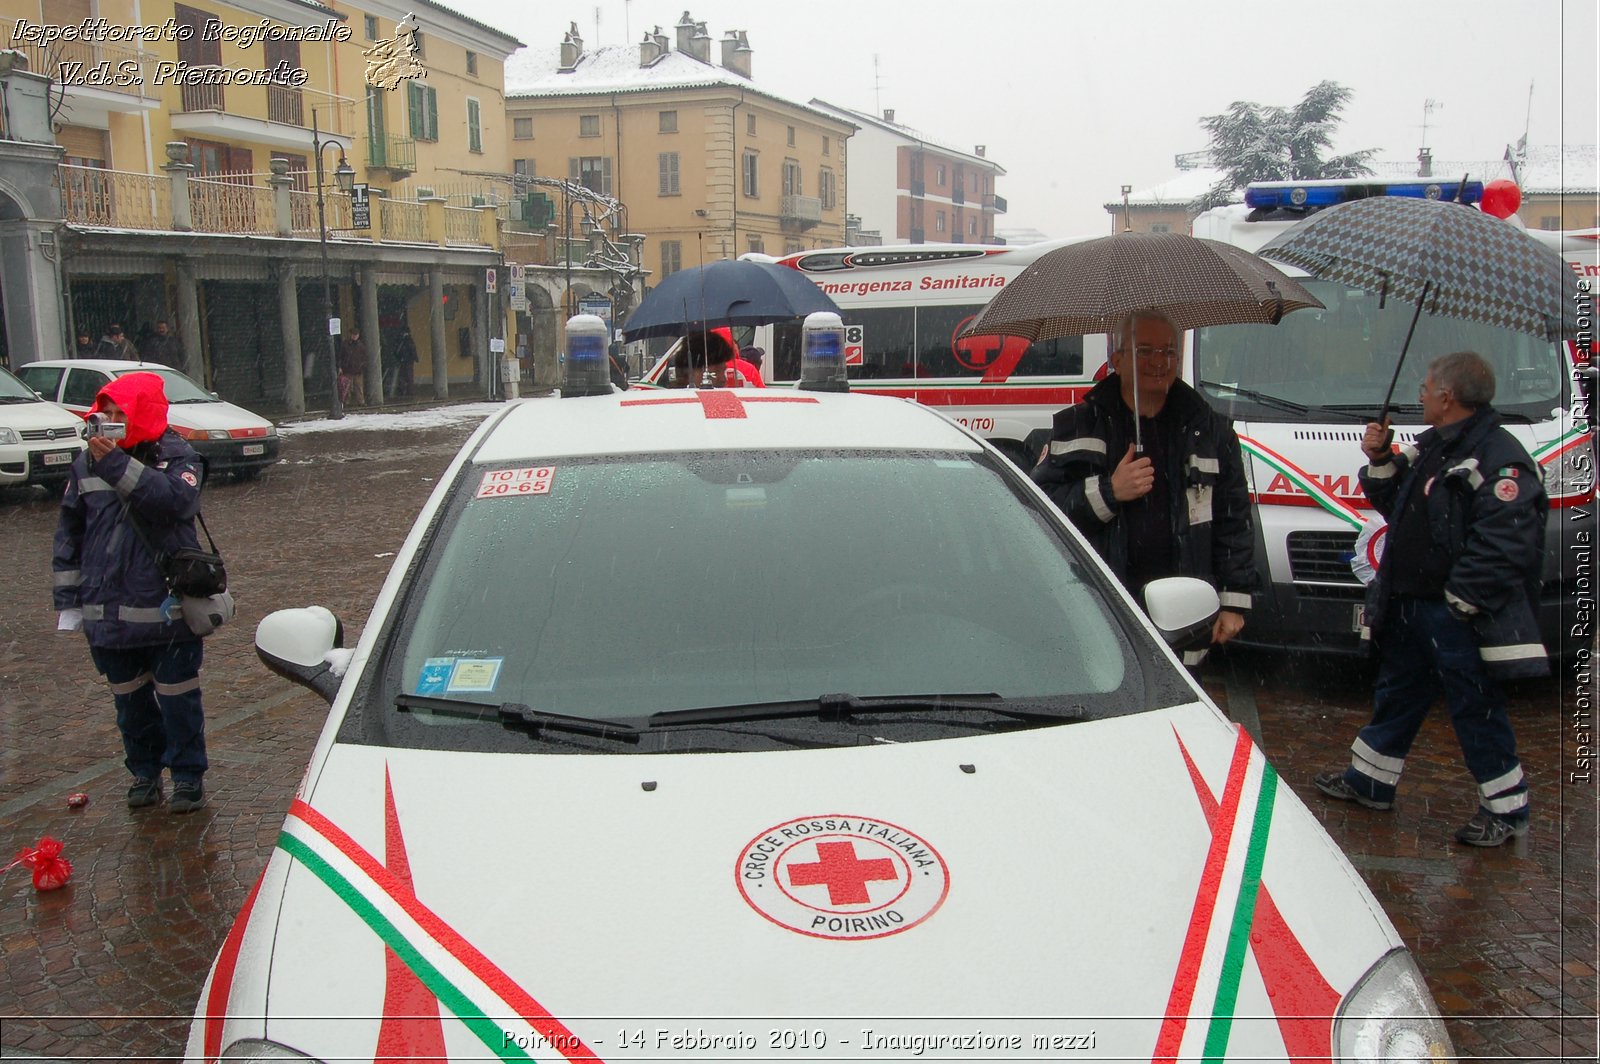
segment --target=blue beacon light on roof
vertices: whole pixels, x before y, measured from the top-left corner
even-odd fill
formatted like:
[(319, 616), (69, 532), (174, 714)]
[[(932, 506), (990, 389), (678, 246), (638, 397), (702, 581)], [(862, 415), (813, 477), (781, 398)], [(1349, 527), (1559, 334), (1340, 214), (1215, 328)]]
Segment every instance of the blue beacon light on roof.
[(1251, 209), (1314, 209), (1377, 196), (1454, 200), (1467, 204), (1477, 203), (1482, 199), (1483, 185), (1482, 181), (1434, 180), (1422, 179), (1396, 182), (1371, 182), (1336, 180), (1293, 182), (1255, 182), (1246, 187), (1244, 204)]

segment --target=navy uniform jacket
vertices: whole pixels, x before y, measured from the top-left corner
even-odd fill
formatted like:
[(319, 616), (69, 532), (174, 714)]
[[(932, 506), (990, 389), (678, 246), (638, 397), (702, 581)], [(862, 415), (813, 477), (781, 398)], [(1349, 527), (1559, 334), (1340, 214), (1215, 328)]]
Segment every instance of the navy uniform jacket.
[(199, 511), (202, 470), (197, 454), (170, 429), (158, 438), (127, 451), (119, 447), (91, 466), (91, 453), (86, 449), (76, 457), (62, 503), (54, 544), (54, 605), (57, 610), (81, 608), (85, 633), (92, 646), (129, 647), (198, 639), (176, 609), (170, 622), (162, 618), (160, 609), (169, 592), (156, 560), (128, 522), (125, 507), (135, 512), (157, 551), (198, 546), (193, 517)]
[[(1503, 426), (1499, 413), (1485, 405), (1463, 423), (1459, 432), (1446, 441), (1432, 428), (1418, 436), (1415, 452), (1406, 447), (1389, 462), (1364, 467), (1359, 475), (1366, 497), (1386, 520), (1401, 514), (1412, 491), (1426, 490), (1426, 509), (1433, 548), (1452, 560), (1443, 595), (1453, 612), (1470, 619), (1488, 673), (1503, 678), (1548, 675), (1547, 653), (1539, 634), (1536, 610), (1540, 589), (1548, 505), (1539, 465)], [(1367, 590), (1366, 615), (1369, 632), (1381, 634), (1391, 596), (1392, 572), (1382, 563)], [(1432, 485), (1422, 485), (1410, 474), (1415, 458), (1433, 448), (1443, 448), (1442, 466)]]

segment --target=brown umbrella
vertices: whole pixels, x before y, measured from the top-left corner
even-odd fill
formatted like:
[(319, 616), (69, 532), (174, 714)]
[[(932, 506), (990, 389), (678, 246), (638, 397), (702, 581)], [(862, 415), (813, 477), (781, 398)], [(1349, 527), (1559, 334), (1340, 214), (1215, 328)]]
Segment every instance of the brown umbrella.
[(972, 335), (1011, 335), (1037, 339), (1110, 331), (1128, 312), (1159, 309), (1181, 330), (1221, 324), (1275, 323), (1288, 311), (1324, 306), (1313, 295), (1270, 263), (1244, 250), (1212, 240), (1171, 233), (1125, 233), (1066, 245), (1042, 256), (1004, 287), (964, 331)]
[(1042, 256), (1002, 289), (964, 331), (966, 335), (1014, 335), (1035, 340), (1112, 331), (1129, 312), (1154, 309), (1163, 312), (1179, 330), (1224, 324), (1275, 323), (1287, 312), (1324, 306), (1313, 295), (1273, 265), (1244, 250), (1212, 240), (1171, 233), (1124, 233), (1063, 246)]

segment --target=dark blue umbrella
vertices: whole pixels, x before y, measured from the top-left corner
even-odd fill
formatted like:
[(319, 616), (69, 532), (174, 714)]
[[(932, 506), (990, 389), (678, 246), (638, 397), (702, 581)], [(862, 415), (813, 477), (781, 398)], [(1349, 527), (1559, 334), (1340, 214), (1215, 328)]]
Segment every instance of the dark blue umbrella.
[(689, 331), (727, 326), (772, 324), (802, 317), (816, 311), (840, 312), (836, 304), (805, 276), (787, 267), (743, 259), (718, 261), (673, 273), (651, 290), (629, 317), (622, 333), (625, 340), (681, 335)]

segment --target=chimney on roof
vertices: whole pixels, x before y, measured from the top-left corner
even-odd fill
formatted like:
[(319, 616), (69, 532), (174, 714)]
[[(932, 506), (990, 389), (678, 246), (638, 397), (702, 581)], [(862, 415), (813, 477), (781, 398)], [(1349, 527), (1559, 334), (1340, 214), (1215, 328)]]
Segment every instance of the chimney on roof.
[(560, 51), (560, 71), (565, 72), (573, 70), (583, 55), (583, 41), (576, 22), (572, 22), (568, 31), (563, 38)]
[(986, 145), (980, 144), (975, 146), (974, 154), (980, 158), (986, 157)]
[(697, 25), (688, 11), (686, 9), (675, 28), (676, 38), (676, 48), (680, 53), (692, 54), (692, 41)]
[(705, 22), (698, 22), (695, 26), (694, 33), (690, 42), (690, 54), (697, 60), (708, 65), (711, 63), (711, 39)]
[(665, 52), (666, 38), (661, 34), (659, 25), (652, 31), (647, 31), (640, 45), (640, 67), (648, 67), (660, 59)]
[(1432, 159), (1431, 150), (1424, 147), (1419, 150), (1418, 157), (1418, 177), (1426, 178), (1432, 176)]
[(747, 79), (752, 78), (751, 52), (746, 31), (728, 30), (720, 43), (721, 49), (720, 63), (725, 69)]
[(891, 108), (887, 108), (883, 110), (883, 121), (887, 123), (893, 124), (895, 120), (895, 110)]

